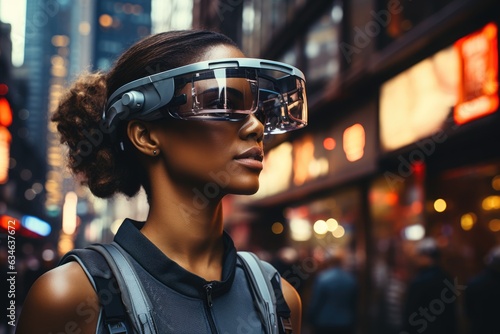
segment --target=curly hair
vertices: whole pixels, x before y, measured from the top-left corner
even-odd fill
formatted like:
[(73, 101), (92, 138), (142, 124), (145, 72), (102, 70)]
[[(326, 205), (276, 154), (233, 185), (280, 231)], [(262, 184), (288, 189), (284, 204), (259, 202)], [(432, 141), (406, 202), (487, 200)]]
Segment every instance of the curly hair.
[(121, 55), (109, 72), (82, 73), (66, 92), (52, 117), (60, 134), (60, 141), (68, 146), (68, 166), (73, 173), (81, 178), (83, 184), (86, 184), (94, 195), (101, 198), (108, 198), (119, 192), (131, 198), (143, 187), (149, 194), (149, 186), (146, 173), (138, 162), (135, 153), (128, 150), (121, 152), (116, 148), (102, 122), (102, 112), (107, 99), (116, 89), (129, 82), (153, 74), (201, 60), (200, 56), (214, 46), (227, 45), (238, 47), (233, 41), (224, 35), (209, 31), (184, 30), (160, 33), (146, 37), (132, 46)]

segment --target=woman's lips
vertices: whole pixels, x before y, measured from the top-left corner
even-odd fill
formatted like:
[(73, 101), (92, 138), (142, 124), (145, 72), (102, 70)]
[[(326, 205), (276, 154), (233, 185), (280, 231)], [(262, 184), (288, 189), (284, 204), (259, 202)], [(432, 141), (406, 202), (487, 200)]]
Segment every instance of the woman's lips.
[(234, 158), (237, 162), (249, 168), (253, 169), (262, 170), (263, 168), (263, 162), (262, 164), (263, 156), (263, 149), (259, 147), (253, 147), (249, 149), (238, 155)]

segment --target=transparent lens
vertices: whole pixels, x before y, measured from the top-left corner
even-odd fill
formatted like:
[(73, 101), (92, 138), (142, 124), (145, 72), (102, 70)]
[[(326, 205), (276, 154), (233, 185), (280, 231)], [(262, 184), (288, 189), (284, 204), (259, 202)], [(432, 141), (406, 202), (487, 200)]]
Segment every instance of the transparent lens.
[(169, 113), (176, 118), (189, 119), (222, 120), (238, 121), (253, 113), (264, 125), (266, 134), (282, 133), (304, 127), (307, 123), (307, 105), (305, 87), (305, 82), (299, 77), (275, 70), (267, 70), (248, 68), (223, 68), (211, 70), (205, 70), (181, 76), (175, 78), (176, 92), (174, 100), (183, 102), (169, 105)]
[(259, 78), (259, 107), (265, 117), (264, 123), (265, 127), (265, 132), (271, 134), (285, 132), (303, 127), (307, 124), (307, 105), (304, 81), (294, 76), (289, 75), (280, 77), (276, 73), (278, 71), (267, 71), (268, 73), (261, 74)]
[(256, 74), (256, 70), (240, 69), (216, 69), (191, 74), (177, 79), (178, 84), (176, 90), (178, 96), (182, 95), (186, 96), (185, 103), (170, 109), (180, 118), (217, 118), (226, 119), (231, 118), (234, 113), (247, 115), (256, 111), (258, 104), (258, 91)]

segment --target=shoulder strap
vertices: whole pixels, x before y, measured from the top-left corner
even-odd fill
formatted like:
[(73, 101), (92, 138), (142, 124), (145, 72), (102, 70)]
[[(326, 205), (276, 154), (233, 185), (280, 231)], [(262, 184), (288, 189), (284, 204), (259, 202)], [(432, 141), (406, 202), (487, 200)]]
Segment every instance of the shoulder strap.
[[(269, 269), (265, 268), (261, 260), (252, 252), (239, 251), (238, 254), (249, 279), (254, 296), (256, 296), (256, 304), (261, 314), (261, 318), (267, 325), (267, 332), (270, 334), (280, 334), (291, 333), (291, 328), (289, 320), (290, 315), (290, 311), (283, 298), (281, 293), (280, 276), (276, 269), (272, 267), (273, 271), (271, 279), (267, 277)], [(277, 301), (276, 293), (280, 294), (279, 298), (284, 300)], [(273, 281), (276, 277), (276, 282)]]
[(149, 300), (139, 280), (135, 271), (129, 261), (123, 253), (122, 248), (114, 242), (111, 244), (98, 244), (89, 246), (88, 248), (95, 250), (101, 254), (106, 260), (113, 274), (116, 279), (122, 295), (122, 299), (133, 325), (135, 333), (148, 334), (156, 334), (157, 332), (152, 315), (152, 311)]
[[(61, 265), (73, 261), (78, 262), (87, 276), (97, 294), (102, 310), (102, 316), (98, 318), (103, 320), (106, 329), (108, 334), (131, 334), (129, 319), (122, 301), (121, 293), (117, 285), (117, 281), (111, 272), (109, 266), (103, 256), (102, 256), (92, 249), (84, 248), (82, 249), (75, 249), (65, 254), (58, 264)], [(97, 332), (100, 333), (100, 327), (98, 324)]]

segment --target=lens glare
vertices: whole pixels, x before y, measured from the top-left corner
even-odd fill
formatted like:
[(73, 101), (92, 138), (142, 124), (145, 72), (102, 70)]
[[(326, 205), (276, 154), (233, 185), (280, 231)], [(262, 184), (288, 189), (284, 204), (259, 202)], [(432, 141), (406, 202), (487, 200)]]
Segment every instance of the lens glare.
[(176, 79), (176, 97), (185, 96), (181, 105), (170, 106), (169, 113), (176, 118), (187, 119), (221, 120), (238, 121), (253, 113), (264, 125), (266, 134), (282, 133), (304, 127), (307, 123), (307, 105), (304, 81), (300, 78), (275, 70), (268, 70), (245, 68), (220, 68), (222, 69), (206, 70), (188, 74)]

